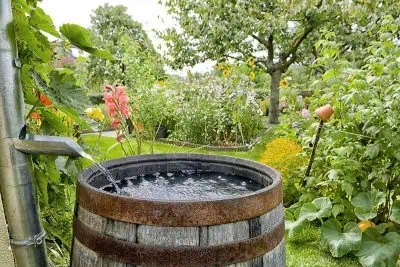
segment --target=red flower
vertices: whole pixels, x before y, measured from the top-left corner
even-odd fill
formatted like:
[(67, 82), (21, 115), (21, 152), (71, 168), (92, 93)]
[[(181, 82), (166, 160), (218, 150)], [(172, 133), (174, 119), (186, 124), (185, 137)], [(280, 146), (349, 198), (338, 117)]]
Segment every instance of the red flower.
[(31, 112), (29, 116), (31, 119), (36, 120), (40, 120), (41, 118), (40, 114), (36, 112)]
[(52, 103), (45, 95), (41, 94), (40, 93), (39, 98), (40, 102), (45, 106), (48, 107), (52, 105)]

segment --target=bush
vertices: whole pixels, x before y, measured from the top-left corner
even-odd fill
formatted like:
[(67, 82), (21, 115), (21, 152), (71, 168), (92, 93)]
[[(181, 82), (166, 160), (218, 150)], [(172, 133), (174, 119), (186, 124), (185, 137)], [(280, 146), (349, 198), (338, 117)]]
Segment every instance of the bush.
[(298, 199), (300, 192), (296, 190), (296, 186), (299, 182), (301, 176), (299, 176), (297, 171), (299, 167), (305, 166), (306, 162), (305, 157), (300, 154), (302, 152), (302, 148), (295, 140), (288, 138), (276, 138), (266, 145), (266, 150), (261, 156), (261, 162), (276, 169), (281, 172), (283, 184), (284, 194), (284, 201), (285, 207), (293, 203), (298, 201)]
[(225, 78), (210, 75), (202, 77), (193, 77), (188, 81), (170, 90), (168, 96), (168, 105), (167, 109), (171, 111), (174, 123), (172, 131), (171, 137), (178, 140), (201, 144), (228, 145), (248, 144), (251, 140), (257, 136), (262, 128), (262, 113), (256, 101), (256, 94), (250, 81), (244, 81), (233, 77)]

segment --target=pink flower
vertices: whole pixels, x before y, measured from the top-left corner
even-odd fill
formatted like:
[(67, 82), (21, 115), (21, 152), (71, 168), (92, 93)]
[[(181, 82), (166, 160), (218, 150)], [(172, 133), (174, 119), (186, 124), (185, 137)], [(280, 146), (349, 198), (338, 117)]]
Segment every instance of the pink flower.
[(115, 128), (119, 126), (118, 125), (122, 122), (118, 119), (114, 119), (111, 123), (111, 127)]
[(111, 117), (115, 117), (118, 113), (118, 110), (124, 118), (128, 118), (131, 114), (129, 107), (129, 100), (130, 100), (127, 94), (126, 93), (126, 88), (124, 87), (115, 87), (114, 90), (112, 88), (108, 90), (109, 86), (105, 92), (104, 96), (104, 100), (106, 105), (106, 109), (108, 113)]
[(124, 139), (124, 135), (120, 135), (116, 137), (117, 141), (120, 142)]
[(311, 113), (310, 110), (309, 110), (305, 108), (304, 108), (301, 113), (301, 115), (305, 118), (310, 118), (311, 117)]

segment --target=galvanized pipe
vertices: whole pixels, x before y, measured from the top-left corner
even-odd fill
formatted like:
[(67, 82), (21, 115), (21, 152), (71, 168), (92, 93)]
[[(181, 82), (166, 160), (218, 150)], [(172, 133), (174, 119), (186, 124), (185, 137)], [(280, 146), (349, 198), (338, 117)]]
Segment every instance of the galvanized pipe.
[(19, 73), (19, 62), (17, 59), (17, 51), (13, 26), (12, 22), (13, 20), (10, 0), (0, 0), (0, 154), (0, 185), (6, 219), (8, 224), (8, 229), (16, 264), (17, 266), (38, 267), (48, 266), (46, 252), (46, 248), (43, 239), (44, 233), (41, 226), (33, 178), (32, 164), (29, 156), (16, 150), (13, 144), (12, 140), (18, 137), (25, 123), (24, 118), (24, 114), (25, 110), (22, 90)]

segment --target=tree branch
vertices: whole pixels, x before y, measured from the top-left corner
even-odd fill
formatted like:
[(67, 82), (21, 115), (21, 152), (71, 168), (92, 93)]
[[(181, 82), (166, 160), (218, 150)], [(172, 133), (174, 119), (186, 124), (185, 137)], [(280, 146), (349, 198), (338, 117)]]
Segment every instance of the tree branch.
[(268, 52), (268, 58), (269, 64), (273, 64), (274, 54), (274, 46), (273, 42), (274, 38), (273, 39), (273, 34), (270, 34), (268, 38), (267, 50)]
[(265, 39), (254, 34), (251, 34), (252, 37), (258, 41), (258, 42), (266, 47), (268, 46), (268, 41)]

